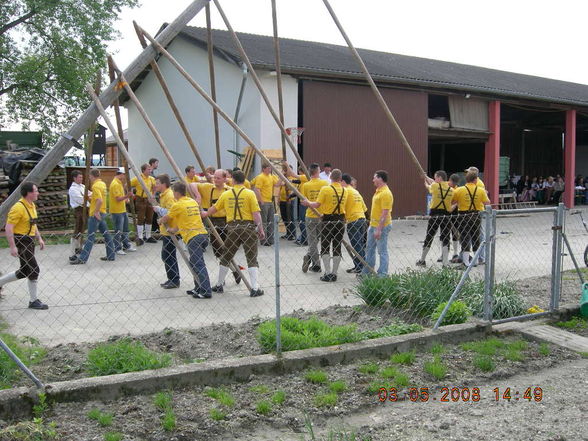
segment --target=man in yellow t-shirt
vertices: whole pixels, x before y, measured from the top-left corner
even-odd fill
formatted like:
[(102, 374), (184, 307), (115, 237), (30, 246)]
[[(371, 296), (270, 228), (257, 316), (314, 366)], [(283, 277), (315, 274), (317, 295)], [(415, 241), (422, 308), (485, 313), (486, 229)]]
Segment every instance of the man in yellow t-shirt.
[(451, 218), (453, 190), (449, 185), (447, 181), (447, 175), (445, 171), (441, 170), (434, 173), (434, 180), (427, 177), (425, 180), (425, 185), (432, 197), (430, 204), (430, 217), (428, 223), (421, 257), (416, 263), (417, 266), (426, 267), (426, 258), (438, 229), (440, 229), (440, 234), (442, 245), (442, 266), (448, 266), (449, 262), (449, 250), (451, 230)]
[[(227, 174), (224, 169), (219, 169), (214, 172), (212, 177), (213, 183), (200, 183), (197, 185), (201, 198), (201, 204), (203, 211), (206, 211), (214, 205), (225, 191), (229, 190), (229, 188), (226, 184)], [(216, 229), (223, 242), (226, 240), (226, 214), (224, 210), (216, 212), (213, 216), (208, 217)], [(220, 258), (222, 253), (221, 245), (215, 238), (214, 236), (211, 236), (211, 243), (215, 257)]]
[[(240, 171), (242, 170), (238, 167), (234, 167), (233, 169), (228, 169), (226, 170), (227, 174), (227, 180), (226, 184), (230, 187), (234, 186), (233, 185), (233, 181), (232, 176), (235, 171)], [(251, 182), (247, 179), (245, 179), (243, 184), (245, 188), (250, 189), (251, 189)]]
[(307, 200), (302, 201), (303, 204), (311, 208), (316, 209), (322, 214), (321, 237), (321, 257), (324, 267), (324, 273), (320, 280), (326, 282), (335, 282), (337, 279), (337, 273), (341, 258), (341, 245), (345, 230), (345, 209), (349, 192), (344, 189), (341, 184), (342, 172), (338, 169), (333, 169), (330, 175), (331, 184), (321, 188), (315, 202), (310, 202)]
[[(301, 246), (307, 246), (308, 242), (305, 221), (307, 208), (299, 202), (301, 202), (297, 195), (295, 198), (295, 207), (297, 204), (297, 208), (295, 208), (295, 212), (297, 212), (298, 217), (297, 221), (297, 225), (300, 231), (300, 235), (298, 235), (295, 241), (295, 244)], [(297, 178), (291, 182), (295, 185), (299, 192), (301, 190), (303, 185), (309, 180), (305, 174), (303, 168), (299, 166), (298, 174)]]
[(196, 174), (195, 167), (191, 165), (188, 165), (185, 169), (186, 175), (184, 180), (188, 183), (198, 183), (200, 182), (200, 178), (201, 177)]
[(240, 170), (233, 173), (234, 187), (222, 193), (218, 201), (202, 216), (210, 217), (223, 210), (226, 212), (227, 226), (227, 238), (225, 242), (225, 249), (220, 261), (218, 281), (211, 291), (220, 293), (224, 292), (223, 284), (228, 273), (230, 264), (240, 246), (243, 245), (244, 252), (246, 257), (251, 286), (250, 297), (262, 296), (265, 292), (259, 288), (259, 265), (257, 260), (258, 248), (258, 239), (263, 240), (265, 236), (258, 202), (255, 193), (243, 186), (245, 175)]
[(20, 189), (21, 199), (12, 206), (8, 214), (5, 228), (11, 256), (19, 258), (20, 264), (19, 269), (0, 276), (0, 294), (4, 285), (22, 278), (27, 278), (28, 289), (30, 298), (28, 307), (32, 309), (44, 310), (49, 309), (47, 305), (37, 298), (37, 291), (39, 272), (39, 266), (34, 255), (35, 247), (35, 238), (37, 238), (41, 251), (46, 247), (37, 225), (37, 212), (34, 202), (38, 199), (39, 193), (37, 186), (30, 182), (23, 182)]
[(103, 235), (106, 247), (106, 256), (99, 259), (103, 261), (115, 261), (115, 256), (114, 243), (112, 237), (109, 232), (106, 222), (106, 198), (107, 194), (106, 185), (100, 178), (100, 170), (93, 168), (90, 172), (90, 178), (92, 195), (90, 202), (87, 239), (79, 256), (69, 263), (73, 265), (85, 264), (88, 260), (94, 244), (97, 229)]
[[(367, 225), (365, 214), (367, 209), (363, 198), (356, 188), (356, 180), (345, 172), (342, 177), (342, 186), (349, 193), (345, 208), (345, 213), (347, 232), (349, 238), (350, 244), (357, 253), (365, 260), (365, 252)], [(354, 273), (358, 274), (362, 272), (363, 264), (358, 257), (353, 256), (353, 268), (347, 269), (346, 273)]]
[[(137, 177), (133, 177), (130, 184), (135, 194), (135, 206), (137, 218), (137, 233), (136, 242), (137, 246), (141, 246), (145, 242), (150, 243), (154, 243), (158, 242), (151, 236), (152, 229), (153, 210), (151, 205), (148, 200), (148, 194), (146, 194)], [(141, 176), (147, 187), (149, 193), (153, 194), (155, 183), (155, 178), (151, 174), (151, 168), (149, 164), (143, 164), (141, 167)]]
[(269, 163), (262, 163), (262, 172), (254, 178), (251, 182), (252, 189), (255, 193), (261, 209), (262, 222), (267, 233), (265, 240), (261, 241), (261, 245), (266, 246), (272, 246), (274, 242), (273, 231), (272, 225), (275, 212), (274, 202), (273, 201), (274, 189), (279, 187), (278, 177), (271, 174), (272, 170)]
[[(286, 229), (286, 234), (280, 238), (292, 241), (296, 240), (296, 225), (294, 221), (294, 216), (295, 196), (287, 185), (280, 180), (279, 205), (281, 219)], [(295, 182), (300, 182), (298, 176), (293, 171), (290, 165), (285, 161), (282, 162), (282, 172), (291, 184), (295, 185)]]
[(212, 297), (210, 281), (204, 258), (204, 252), (208, 244), (208, 234), (203, 224), (199, 205), (195, 200), (187, 196), (187, 184), (183, 182), (177, 182), (171, 187), (176, 201), (165, 215), (158, 220), (160, 225), (170, 223), (175, 226), (169, 228), (167, 231), (171, 234), (179, 233), (186, 244), (188, 250), (190, 267), (194, 276), (195, 288), (186, 292), (198, 299), (208, 299)]
[[(374, 173), (373, 182), (376, 190), (372, 200), (366, 248), (366, 262), (368, 266), (375, 270), (376, 262), (376, 250), (379, 256), (379, 266), (376, 273), (380, 276), (384, 276), (388, 274), (389, 259), (388, 248), (388, 238), (391, 228), (391, 216), (393, 205), (393, 196), (387, 184), (388, 180), (388, 173), (383, 170), (379, 170)], [(367, 275), (369, 268), (364, 267), (362, 273)]]
[[(318, 247), (321, 230), (321, 219), (313, 210), (307, 209), (305, 213), (305, 227), (308, 244), (308, 252), (303, 258), (302, 270), (305, 274), (309, 269), (314, 272), (320, 272), (321, 270)], [(306, 200), (312, 203), (316, 201), (322, 187), (329, 185), (328, 182), (319, 178), (320, 172), (320, 167), (318, 163), (312, 163), (309, 168), (309, 172), (311, 176), (310, 180), (302, 185), (300, 191)], [(306, 206), (301, 200), (300, 204), (306, 208)]]
[(109, 187), (109, 209), (114, 226), (114, 241), (116, 254), (121, 255), (126, 255), (126, 252), (133, 252), (137, 250), (129, 242), (129, 226), (126, 203), (132, 196), (132, 192), (125, 190), (125, 185), (126, 177), (124, 168), (119, 168), (116, 173)]
[(454, 190), (452, 202), (457, 204), (458, 216), (456, 220), (459, 229), (462, 259), (463, 265), (467, 267), (470, 263), (470, 258), (469, 251), (475, 253), (478, 249), (480, 245), (480, 217), (479, 213), (485, 209), (485, 206), (491, 203), (485, 190), (477, 185), (478, 175), (475, 171), (471, 171), (466, 174), (466, 184)]

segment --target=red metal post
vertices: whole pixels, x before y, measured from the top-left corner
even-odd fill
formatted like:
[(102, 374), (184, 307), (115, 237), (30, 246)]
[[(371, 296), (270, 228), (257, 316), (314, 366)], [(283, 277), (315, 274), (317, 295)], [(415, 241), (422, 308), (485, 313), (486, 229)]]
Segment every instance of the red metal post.
[(490, 198), (493, 203), (498, 203), (499, 185), (499, 169), (500, 147), (500, 101), (493, 101), (489, 103), (489, 130), (490, 134), (486, 143), (485, 148), (484, 173), (484, 180), (487, 192), (489, 193)]
[(565, 132), (564, 137), (565, 141), (564, 150), (564, 170), (565, 182), (564, 203), (566, 207), (573, 208), (575, 200), (575, 170), (576, 148), (576, 110), (567, 110), (566, 113)]

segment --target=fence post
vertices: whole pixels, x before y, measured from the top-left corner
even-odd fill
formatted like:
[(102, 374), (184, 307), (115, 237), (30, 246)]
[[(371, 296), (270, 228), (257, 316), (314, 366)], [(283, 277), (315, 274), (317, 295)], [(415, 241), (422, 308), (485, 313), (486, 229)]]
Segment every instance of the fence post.
[(485, 276), (484, 285), (485, 289), (484, 296), (484, 320), (488, 321), (492, 321), (493, 295), (492, 277), (493, 239), (493, 233), (492, 229), (493, 217), (493, 211), (490, 205), (487, 205), (484, 214), (484, 227), (483, 225), (485, 241)]
[(275, 270), (275, 291), (276, 307), (275, 311), (276, 315), (276, 351), (277, 355), (281, 355), (281, 323), (280, 316), (281, 318), (280, 306), (280, 255), (279, 251), (280, 245), (280, 238), (278, 225), (279, 221), (279, 214), (274, 214), (274, 221), (272, 226), (274, 233)]
[(553, 232), (552, 259), (552, 277), (551, 288), (550, 311), (553, 312), (559, 307), (559, 301), (561, 290), (562, 250), (562, 235), (564, 215), (564, 204), (560, 202), (554, 214), (554, 224), (552, 228)]

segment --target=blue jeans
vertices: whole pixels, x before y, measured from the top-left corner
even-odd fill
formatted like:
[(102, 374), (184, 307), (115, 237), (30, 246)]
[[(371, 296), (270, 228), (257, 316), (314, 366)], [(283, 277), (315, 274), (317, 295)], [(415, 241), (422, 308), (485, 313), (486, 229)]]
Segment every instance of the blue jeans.
[(298, 224), (300, 231), (300, 236), (298, 237), (298, 241), (302, 243), (306, 243), (307, 241), (307, 236), (305, 222), (306, 213), (307, 207), (303, 206), (300, 202), (299, 200), (297, 201), (298, 205)]
[[(347, 232), (350, 240), (350, 244), (357, 253), (365, 260), (366, 234), (367, 222), (365, 218), (362, 218), (355, 221), (351, 222), (347, 224)], [(354, 268), (359, 270), (363, 270), (363, 265), (357, 257), (353, 257)]]
[(194, 284), (195, 282), (195, 290), (205, 294), (212, 294), (209, 276), (207, 270), (203, 254), (208, 244), (208, 236), (205, 234), (199, 234), (191, 239), (187, 244), (189, 255), (189, 260), (191, 268), (195, 275)]
[[(391, 224), (382, 229), (380, 240), (376, 240), (374, 236), (377, 228), (371, 226), (368, 228), (368, 232), (366, 250), (366, 262), (371, 268), (375, 269), (376, 263), (376, 248), (379, 256), (380, 264), (376, 274), (382, 276), (388, 274), (389, 258), (387, 245), (389, 233), (391, 229)], [(363, 274), (369, 273), (368, 269), (364, 266), (363, 270)]]
[(171, 237), (169, 236), (162, 236), (162, 244), (161, 257), (164, 264), (167, 277), (167, 280), (172, 282), (179, 285), (180, 280), (180, 276), (176, 252), (176, 248)]
[(86, 241), (80, 254), (79, 259), (84, 262), (87, 262), (95, 241), (96, 231), (98, 230), (104, 236), (106, 247), (106, 252), (108, 260), (115, 260), (115, 253), (113, 240), (110, 234), (105, 219), (107, 214), (103, 213), (100, 213), (101, 220), (97, 220), (94, 216), (90, 216), (88, 222), (88, 236)]
[(129, 227), (128, 216), (126, 212), (122, 213), (111, 213), (112, 218), (114, 226), (114, 237), (115, 251), (118, 251), (122, 249), (127, 249), (131, 247), (129, 240)]

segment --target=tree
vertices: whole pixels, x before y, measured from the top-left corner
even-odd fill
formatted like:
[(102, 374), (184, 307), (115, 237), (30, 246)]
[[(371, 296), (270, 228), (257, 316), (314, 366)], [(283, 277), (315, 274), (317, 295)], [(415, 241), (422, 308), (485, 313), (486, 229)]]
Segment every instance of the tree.
[(139, 0), (0, 0), (0, 126), (10, 123), (19, 122), (26, 128), (33, 121), (48, 135), (45, 140), (50, 140), (67, 127), (90, 102), (83, 88), (86, 83), (94, 84), (97, 72), (105, 67), (106, 44), (119, 36), (112, 26), (122, 8), (137, 6)]

